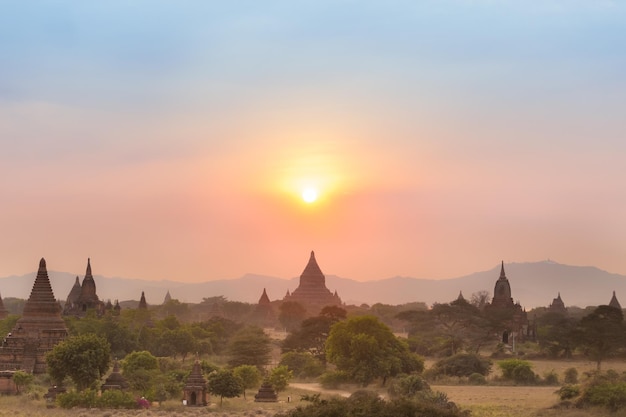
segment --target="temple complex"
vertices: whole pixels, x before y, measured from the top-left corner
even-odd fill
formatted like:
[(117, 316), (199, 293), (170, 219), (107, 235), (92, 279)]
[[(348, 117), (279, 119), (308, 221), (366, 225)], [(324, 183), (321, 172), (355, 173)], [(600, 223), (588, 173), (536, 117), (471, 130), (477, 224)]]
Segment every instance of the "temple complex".
[(510, 343), (516, 338), (519, 343), (530, 339), (534, 339), (534, 331), (528, 320), (526, 311), (522, 309), (521, 305), (513, 301), (510, 284), (505, 272), (503, 262), (502, 262), (500, 274), (494, 288), (494, 295), (490, 304), (486, 304), (485, 308), (488, 312), (506, 317), (505, 329), (502, 330), (501, 337), (501, 341), (506, 344)]
[(314, 252), (312, 250), (308, 263), (305, 268), (300, 277), (299, 286), (291, 293), (288, 292), (283, 301), (297, 302), (304, 306), (310, 314), (317, 314), (324, 306), (334, 305), (339, 306), (343, 304), (336, 290), (334, 294), (325, 286), (325, 277), (317, 263)]
[(78, 280), (78, 277), (67, 298), (65, 306), (63, 311), (63, 315), (69, 315), (77, 317), (84, 317), (90, 309), (100, 316), (104, 314), (106, 309), (105, 303), (100, 300), (99, 299), (96, 292), (96, 285), (93, 277), (90, 263), (90, 259), (88, 259), (85, 276), (81, 285)]
[(61, 309), (53, 294), (47, 271), (45, 259), (41, 258), (38, 271), (29, 299), (25, 303), (22, 316), (16, 323), (12, 331), (8, 333), (0, 348), (0, 370), (23, 370), (27, 372), (38, 374), (46, 372), (45, 354), (69, 335), (61, 314)]

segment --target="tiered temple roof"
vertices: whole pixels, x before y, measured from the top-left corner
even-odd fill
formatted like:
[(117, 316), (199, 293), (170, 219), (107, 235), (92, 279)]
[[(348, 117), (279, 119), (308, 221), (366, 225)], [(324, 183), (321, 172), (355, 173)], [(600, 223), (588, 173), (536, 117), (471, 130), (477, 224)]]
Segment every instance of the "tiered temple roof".
[(314, 252), (312, 251), (308, 262), (300, 277), (299, 286), (290, 295), (288, 292), (283, 301), (288, 301), (297, 302), (303, 305), (311, 313), (317, 314), (323, 307), (331, 305), (341, 305), (342, 301), (336, 292), (334, 294), (325, 286), (325, 277), (317, 263)]
[(29, 298), (25, 304), (22, 317), (17, 321), (12, 331), (4, 340), (0, 349), (0, 370), (15, 370), (19, 369), (34, 373), (46, 373), (46, 367), (45, 354), (58, 343), (66, 338), (68, 334), (67, 329), (61, 315), (61, 309), (53, 294), (48, 275), (45, 259), (41, 258), (39, 265), (39, 269)]

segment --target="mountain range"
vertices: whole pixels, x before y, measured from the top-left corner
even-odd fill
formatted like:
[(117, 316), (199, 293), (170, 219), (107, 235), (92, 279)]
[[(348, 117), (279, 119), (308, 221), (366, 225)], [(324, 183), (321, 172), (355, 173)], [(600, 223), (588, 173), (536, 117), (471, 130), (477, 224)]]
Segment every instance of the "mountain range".
[[(513, 299), (527, 309), (549, 305), (559, 292), (566, 306), (583, 306), (609, 304), (613, 291), (626, 302), (626, 276), (607, 272), (595, 267), (572, 266), (549, 261), (509, 263), (503, 265), (511, 286)], [(197, 303), (206, 297), (223, 296), (232, 301), (257, 303), (265, 287), (270, 300), (282, 299), (288, 290), (293, 292), (298, 286), (299, 278), (286, 279), (254, 274), (247, 274), (237, 279), (219, 280), (191, 283), (164, 280), (160, 281), (106, 277), (94, 275), (98, 296), (103, 300), (138, 300), (144, 290), (148, 304), (161, 304), (168, 290), (172, 297), (182, 302)], [(412, 302), (424, 302), (429, 305), (438, 302), (448, 302), (456, 299), (460, 291), (468, 300), (473, 292), (484, 291), (491, 293), (500, 273), (500, 264), (490, 269), (456, 278), (435, 280), (396, 276), (391, 278), (363, 282), (326, 274), (326, 285), (332, 292), (336, 290), (346, 304), (369, 304), (380, 303), (397, 305)], [(28, 298), (37, 272), (24, 275), (0, 278), (0, 293), (3, 297)], [(48, 271), (55, 297), (64, 301), (75, 281), (76, 274), (66, 272)], [(80, 275), (81, 283), (84, 275)]]

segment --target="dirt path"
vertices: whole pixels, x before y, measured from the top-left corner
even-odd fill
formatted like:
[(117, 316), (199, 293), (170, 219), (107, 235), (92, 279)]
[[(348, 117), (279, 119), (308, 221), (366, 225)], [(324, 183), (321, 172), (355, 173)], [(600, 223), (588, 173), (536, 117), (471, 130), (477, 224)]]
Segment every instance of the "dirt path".
[(349, 397), (352, 393), (347, 391), (341, 390), (331, 390), (325, 389), (318, 383), (290, 383), (289, 385), (294, 388), (306, 390), (329, 395), (335, 395), (343, 397)]

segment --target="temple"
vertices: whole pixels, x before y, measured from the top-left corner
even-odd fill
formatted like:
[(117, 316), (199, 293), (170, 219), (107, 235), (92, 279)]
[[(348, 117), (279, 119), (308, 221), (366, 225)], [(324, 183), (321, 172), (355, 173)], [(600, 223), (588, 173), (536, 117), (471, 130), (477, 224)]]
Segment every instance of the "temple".
[(617, 299), (615, 290), (614, 292), (613, 290), (613, 294), (611, 299), (608, 305), (611, 307), (612, 307), (616, 308), (620, 310), (622, 309), (621, 305)]
[(331, 305), (341, 306), (342, 302), (336, 291), (334, 294), (325, 286), (325, 277), (317, 263), (314, 252), (312, 250), (308, 263), (305, 268), (300, 277), (299, 286), (291, 293), (288, 292), (283, 301), (297, 302), (304, 306), (310, 314), (317, 314), (323, 307)]
[(505, 272), (503, 263), (502, 261), (500, 275), (494, 287), (494, 295), (490, 304), (486, 304), (485, 308), (488, 312), (497, 314), (506, 319), (501, 335), (501, 341), (507, 345), (517, 338), (517, 341), (522, 342), (526, 340), (534, 339), (534, 329), (529, 324), (526, 311), (522, 309), (521, 305), (513, 301), (510, 284)]
[(106, 304), (97, 297), (95, 281), (93, 277), (90, 263), (90, 259), (88, 259), (85, 276), (81, 285), (77, 277), (74, 285), (68, 295), (63, 311), (63, 315), (67, 316), (84, 317), (88, 311), (95, 311), (98, 316), (104, 315), (106, 308)]
[(47, 271), (45, 259), (41, 258), (38, 271), (29, 299), (25, 303), (22, 316), (16, 323), (12, 331), (8, 333), (0, 348), (0, 370), (21, 370), (31, 373), (38, 374), (45, 373), (47, 367), (44, 355), (69, 335), (66, 326), (61, 316), (61, 309), (53, 294)]
[(564, 303), (562, 299), (561, 300), (560, 292), (559, 292), (557, 297), (553, 299), (552, 303), (548, 306), (548, 311), (553, 313), (566, 314), (567, 310)]
[(196, 360), (183, 388), (184, 402), (187, 406), (205, 406), (208, 404), (207, 385), (206, 387), (207, 382), (202, 374), (199, 360)]

